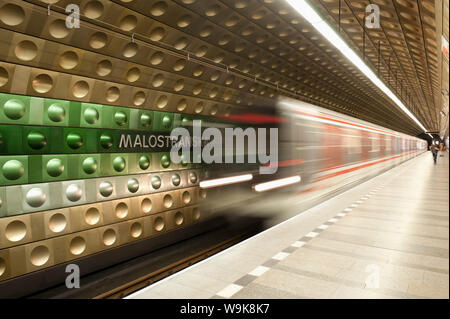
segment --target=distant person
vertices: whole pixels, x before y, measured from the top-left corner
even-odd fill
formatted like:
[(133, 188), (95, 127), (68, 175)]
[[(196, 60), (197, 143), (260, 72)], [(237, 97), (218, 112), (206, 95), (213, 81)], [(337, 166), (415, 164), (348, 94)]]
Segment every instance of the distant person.
[(437, 141), (431, 145), (430, 149), (432, 153), (434, 161), (434, 164), (438, 163), (437, 162), (437, 158), (439, 150), (438, 141)]

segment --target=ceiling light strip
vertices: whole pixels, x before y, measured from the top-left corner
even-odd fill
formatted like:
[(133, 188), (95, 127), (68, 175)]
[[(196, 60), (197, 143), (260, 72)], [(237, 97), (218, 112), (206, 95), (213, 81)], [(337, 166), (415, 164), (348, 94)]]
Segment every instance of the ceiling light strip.
[(407, 115), (425, 132), (427, 131), (425, 127), (422, 124), (409, 110), (401, 101), (377, 76), (345, 42), (320, 16), (306, 0), (286, 0), (290, 5), (333, 45), (351, 62), (370, 80), (384, 93)]

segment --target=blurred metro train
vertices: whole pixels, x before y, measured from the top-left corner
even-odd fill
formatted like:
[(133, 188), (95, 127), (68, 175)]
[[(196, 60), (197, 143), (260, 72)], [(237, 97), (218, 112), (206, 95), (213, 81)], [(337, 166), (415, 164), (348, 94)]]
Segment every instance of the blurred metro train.
[(362, 182), (426, 151), (427, 141), (403, 134), (389, 129), (297, 100), (282, 97), (267, 114), (241, 114), (232, 120), (258, 123), (260, 126), (275, 127), (279, 129), (277, 172), (273, 174), (260, 174), (257, 167), (246, 168), (238, 165), (208, 169), (210, 181), (201, 182), (199, 186), (208, 188), (211, 184), (216, 188), (208, 191), (208, 199), (204, 204), (204, 209), (219, 211), (225, 209), (241, 214), (255, 214), (273, 221), (268, 224), (273, 224), (299, 212), (301, 208), (313, 199), (319, 200)]

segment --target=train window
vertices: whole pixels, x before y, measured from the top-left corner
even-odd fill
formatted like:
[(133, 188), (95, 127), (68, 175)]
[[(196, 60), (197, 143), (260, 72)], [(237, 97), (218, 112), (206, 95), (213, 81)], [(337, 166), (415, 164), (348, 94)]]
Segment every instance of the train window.
[(356, 132), (348, 129), (345, 135), (343, 135), (344, 139), (344, 146), (347, 150), (348, 155), (349, 154), (360, 154), (361, 152), (361, 138)]
[(370, 140), (371, 142), (371, 148), (370, 152), (379, 152), (380, 150), (379, 136), (376, 134), (371, 134)]
[(391, 150), (391, 138), (390, 136), (386, 136), (385, 138), (385, 142), (386, 152), (390, 152)]

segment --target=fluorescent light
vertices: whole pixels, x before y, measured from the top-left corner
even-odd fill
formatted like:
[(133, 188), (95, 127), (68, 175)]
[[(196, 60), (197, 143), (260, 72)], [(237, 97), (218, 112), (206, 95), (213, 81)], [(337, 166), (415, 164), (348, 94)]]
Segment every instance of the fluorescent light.
[(242, 182), (249, 181), (253, 179), (253, 175), (251, 174), (247, 174), (243, 175), (229, 177), (210, 180), (202, 181), (199, 184), (201, 188), (210, 188), (214, 187), (227, 185), (230, 184)]
[(294, 177), (290, 177), (276, 180), (268, 182), (258, 184), (254, 186), (255, 191), (260, 192), (262, 192), (290, 185), (301, 182), (301, 177), (299, 176), (292, 176)]
[(351, 62), (384, 93), (405, 113), (424, 131), (427, 131), (421, 123), (396, 96), (361, 59), (323, 19), (316, 12), (311, 5), (310, 5), (304, 0), (286, 0), (291, 6), (309, 22), (318, 31), (332, 44)]

